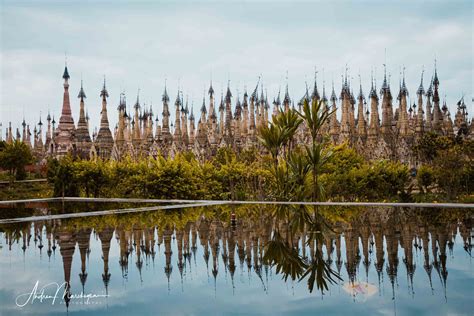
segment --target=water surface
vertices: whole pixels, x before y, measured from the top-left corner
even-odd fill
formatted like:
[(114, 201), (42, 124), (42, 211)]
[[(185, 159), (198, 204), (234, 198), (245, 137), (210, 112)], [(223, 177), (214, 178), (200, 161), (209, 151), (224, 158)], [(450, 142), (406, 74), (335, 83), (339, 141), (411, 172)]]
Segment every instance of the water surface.
[[(29, 222), (0, 225), (0, 310), (2, 315), (28, 314), (33, 315), (131, 315), (174, 315), (245, 314), (270, 315), (281, 314), (422, 315), (473, 314), (474, 280), (472, 256), (473, 210), (370, 207), (347, 208), (335, 207), (320, 207), (307, 210), (310, 219), (298, 219), (296, 208), (259, 205), (239, 206), (219, 206), (139, 213)], [(38, 281), (38, 291), (51, 282), (68, 284), (61, 288), (54, 303), (49, 299), (30, 301), (23, 307), (17, 307), (27, 301), (28, 295)], [(303, 270), (313, 266), (315, 279), (297, 272), (303, 265)], [(320, 272), (325, 268), (341, 278), (333, 277), (333, 283)], [(43, 213), (57, 208), (56, 203), (39, 206)], [(56, 286), (48, 286), (44, 292), (54, 297)], [(76, 297), (81, 294), (98, 296), (89, 299)], [(317, 288), (325, 282), (328, 288)]]

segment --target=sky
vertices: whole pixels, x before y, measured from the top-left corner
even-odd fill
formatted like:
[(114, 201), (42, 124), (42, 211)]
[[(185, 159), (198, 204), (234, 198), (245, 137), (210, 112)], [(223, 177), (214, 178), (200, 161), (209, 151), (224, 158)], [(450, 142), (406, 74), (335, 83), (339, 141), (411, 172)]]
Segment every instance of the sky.
[(161, 121), (161, 97), (166, 83), (172, 104), (179, 88), (198, 118), (204, 92), (211, 79), (218, 98), (228, 83), (234, 97), (243, 96), (244, 90), (253, 91), (259, 76), (270, 102), (288, 82), (290, 97), (298, 102), (305, 92), (305, 83), (313, 87), (315, 68), (320, 94), (325, 81), (326, 93), (330, 95), (332, 80), (338, 96), (341, 88), (341, 76), (346, 70), (357, 95), (359, 88), (359, 74), (365, 96), (369, 93), (372, 71), (379, 89), (382, 82), (385, 63), (393, 91), (398, 92), (400, 74), (404, 68), (411, 100), (413, 104), (423, 68), (425, 90), (433, 73), (436, 58), (442, 100), (445, 96), (449, 109), (454, 115), (457, 102), (464, 93), (470, 118), (474, 112), (472, 102), (473, 80), (473, 5), (471, 1), (387, 1), (383, 3), (368, 1), (353, 2), (347, 1), (286, 2), (282, 1), (213, 1), (160, 2), (140, 1), (132, 3), (125, 1), (0, 1), (0, 72), (0, 122), (3, 126), (3, 136), (10, 120), (13, 127), (19, 127), (23, 118), (31, 125), (38, 123), (41, 114), (44, 123), (48, 111), (58, 120), (61, 112), (63, 93), (62, 77), (66, 57), (70, 76), (70, 92), (73, 115), (76, 123), (79, 115), (79, 101), (77, 97), (82, 77), (86, 98), (85, 105), (91, 119), (91, 128), (99, 125), (101, 106), (100, 93), (105, 75), (109, 94), (108, 113), (111, 129), (117, 122), (117, 107), (121, 91), (125, 93), (129, 109), (135, 103), (139, 89), (141, 104), (151, 105)]

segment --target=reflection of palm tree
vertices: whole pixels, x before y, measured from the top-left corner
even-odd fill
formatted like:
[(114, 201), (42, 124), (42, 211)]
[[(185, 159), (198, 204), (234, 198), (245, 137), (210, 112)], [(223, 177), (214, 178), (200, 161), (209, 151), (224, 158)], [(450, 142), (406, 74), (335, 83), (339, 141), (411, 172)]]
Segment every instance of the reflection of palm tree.
[(328, 283), (334, 283), (341, 279), (340, 275), (331, 268), (330, 262), (324, 260), (322, 245), (324, 241), (324, 234), (330, 227), (325, 218), (316, 212), (311, 216), (306, 208), (291, 209), (294, 212), (287, 212), (287, 219), (290, 223), (290, 227), (301, 227), (301, 225), (307, 225), (309, 229), (306, 242), (314, 251), (314, 243), (321, 245), (321, 247), (316, 247), (315, 251), (311, 253), (309, 260), (305, 259), (300, 255), (298, 249), (290, 241), (294, 232), (290, 229), (288, 232), (291, 238), (284, 238), (281, 234), (277, 226), (272, 238), (266, 245), (266, 250), (263, 259), (264, 264), (275, 266), (277, 274), (282, 274), (285, 281), (290, 277), (293, 280), (299, 279), (300, 281), (304, 279), (308, 276), (308, 289), (312, 292), (316, 282), (316, 286), (320, 291), (328, 290)]

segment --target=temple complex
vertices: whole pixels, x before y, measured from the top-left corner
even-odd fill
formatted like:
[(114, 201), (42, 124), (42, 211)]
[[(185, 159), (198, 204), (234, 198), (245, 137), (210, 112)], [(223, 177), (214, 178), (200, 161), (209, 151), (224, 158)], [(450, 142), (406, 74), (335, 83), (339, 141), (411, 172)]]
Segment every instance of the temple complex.
[[(412, 149), (417, 140), (430, 131), (439, 135), (456, 135), (473, 139), (473, 120), (469, 118), (463, 97), (457, 104), (457, 109), (453, 121), (445, 100), (441, 106), (438, 72), (435, 65), (434, 73), (425, 91), (423, 72), (416, 93), (416, 102), (409, 104), (409, 91), (402, 74), (397, 93), (393, 92), (385, 71), (380, 91), (373, 78), (366, 98), (361, 82), (358, 88), (352, 86), (346, 74), (343, 78), (340, 93), (336, 93), (334, 83), (328, 100), (324, 84), (320, 95), (316, 75), (312, 92), (308, 90), (299, 101), (291, 100), (287, 84), (282, 101), (280, 93), (273, 99), (272, 108), (262, 85), (258, 82), (250, 97), (246, 90), (242, 99), (233, 95), (229, 85), (218, 100), (211, 82), (207, 94), (203, 99), (199, 114), (195, 117), (193, 108), (189, 109), (189, 101), (184, 99), (182, 91), (178, 91), (174, 104), (170, 102), (166, 84), (162, 95), (162, 115), (154, 115), (152, 107), (141, 103), (138, 94), (132, 110), (128, 111), (125, 93), (121, 93), (118, 106), (111, 109), (107, 102), (108, 94), (105, 78), (100, 94), (101, 101), (100, 126), (98, 132), (90, 133), (89, 118), (85, 109), (86, 94), (81, 83), (78, 95), (80, 109), (77, 127), (74, 123), (69, 95), (69, 72), (66, 65), (63, 75), (64, 94), (61, 115), (56, 129), (54, 116), (47, 115), (47, 127), (44, 132), (41, 120), (35, 126), (32, 134), (26, 122), (22, 122), (22, 133), (17, 129), (15, 138), (10, 122), (6, 136), (7, 143), (17, 139), (27, 143), (41, 160), (47, 157), (59, 157), (68, 153), (89, 159), (101, 158), (119, 160), (127, 156), (136, 159), (151, 156), (174, 157), (178, 152), (190, 151), (201, 161), (214, 157), (220, 147), (230, 147), (237, 152), (252, 148), (263, 151), (258, 141), (258, 132), (260, 127), (268, 124), (279, 112), (294, 109), (301, 111), (304, 102), (318, 101), (329, 110), (335, 111), (340, 108), (340, 117), (333, 114), (323, 128), (321, 138), (325, 137), (335, 144), (346, 143), (367, 159), (390, 159), (413, 165), (418, 163)], [(310, 142), (310, 134), (304, 122), (297, 131), (295, 144), (300, 145)], [(109, 125), (109, 115), (118, 115), (118, 124), (111, 129)]]

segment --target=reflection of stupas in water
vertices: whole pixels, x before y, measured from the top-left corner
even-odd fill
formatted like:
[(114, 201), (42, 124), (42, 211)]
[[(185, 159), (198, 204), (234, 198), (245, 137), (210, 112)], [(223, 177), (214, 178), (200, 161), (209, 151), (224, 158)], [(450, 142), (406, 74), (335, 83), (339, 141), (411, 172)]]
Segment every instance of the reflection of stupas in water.
[(102, 277), (105, 288), (106, 289), (106, 293), (108, 293), (108, 285), (110, 281), (111, 274), (109, 272), (109, 260), (110, 244), (114, 231), (114, 229), (110, 227), (106, 227), (98, 232), (99, 238), (101, 242), (102, 246), (102, 249), (103, 267), (104, 265)]
[(66, 229), (65, 227), (57, 231), (57, 237), (63, 262), (64, 275), (65, 287), (65, 294), (63, 298), (68, 308), (69, 306), (71, 291), (70, 280), (71, 282), (71, 267), (74, 253), (75, 249), (76, 239), (76, 233)]
[(163, 231), (163, 239), (165, 250), (165, 266), (164, 270), (167, 278), (168, 280), (168, 287), (169, 289), (169, 284), (170, 278), (172, 271), (172, 267), (171, 258), (172, 254), (171, 245), (171, 240), (173, 232), (171, 229), (168, 228)]
[(77, 236), (77, 240), (79, 248), (81, 263), (81, 272), (79, 275), (80, 281), (82, 285), (83, 293), (84, 293), (85, 284), (87, 279), (88, 273), (87, 275), (86, 268), (86, 258), (88, 251), (90, 247), (90, 237), (92, 230), (91, 228), (83, 228), (78, 231)]
[[(238, 256), (241, 274), (247, 268), (249, 278), (255, 275), (262, 281), (263, 289), (267, 288), (263, 276), (263, 271), (268, 271), (269, 267), (264, 264), (262, 259), (265, 254), (265, 247), (277, 227), (282, 237), (308, 259), (314, 257), (316, 249), (324, 253), (325, 260), (331, 264), (333, 268), (347, 274), (349, 282), (360, 282), (358, 275), (361, 263), (365, 270), (365, 279), (368, 279), (368, 272), (372, 263), (382, 283), (385, 274), (394, 288), (397, 283), (400, 259), (406, 268), (411, 296), (415, 293), (413, 286), (416, 268), (415, 252), (422, 255), (423, 269), (429, 281), (433, 284), (433, 272), (438, 275), (445, 294), (448, 275), (448, 255), (452, 256), (453, 240), (458, 229), (466, 251), (470, 253), (472, 246), (471, 232), (473, 225), (472, 218), (455, 219), (441, 223), (429, 222), (414, 210), (382, 209), (368, 209), (349, 222), (335, 223), (330, 231), (319, 240), (307, 245), (309, 230), (305, 228), (292, 234), (288, 224), (267, 216), (237, 218), (236, 225), (230, 225), (230, 221), (202, 216), (197, 220), (184, 223), (178, 227), (168, 224), (163, 228), (141, 224), (128, 225), (124, 222), (114, 227), (103, 225), (96, 232), (101, 243), (103, 266), (102, 280), (107, 292), (111, 276), (109, 264), (119, 264), (124, 279), (128, 278), (129, 261), (134, 255), (135, 266), (141, 277), (144, 259), (153, 258), (158, 253), (155, 248), (164, 245), (165, 275), (169, 282), (174, 264), (180, 273), (181, 282), (185, 282), (184, 276), (191, 267), (192, 256), (196, 262), (197, 247), (201, 248), (205, 264), (215, 280), (222, 274), (230, 274), (232, 287), (237, 269), (236, 260)], [(71, 268), (73, 256), (77, 242), (80, 255), (80, 268), (79, 279), (84, 289), (88, 276), (86, 260), (90, 249), (91, 228), (74, 228), (84, 226), (66, 225), (67, 221), (52, 220), (18, 225), (17, 229), (5, 231), (4, 235), (10, 250), (15, 241), (25, 252), (34, 245), (30, 242), (33, 233), (38, 248), (47, 241), (48, 257), (54, 252), (56, 242), (58, 243), (63, 263), (64, 279), (67, 284), (66, 293), (70, 295)], [(118, 263), (110, 263), (109, 257), (114, 231), (119, 257)], [(177, 256), (173, 263), (172, 254), (176, 248)], [(70, 298), (65, 297), (67, 307)], [(177, 245), (172, 244), (173, 235)], [(400, 248), (401, 258), (397, 257)]]

